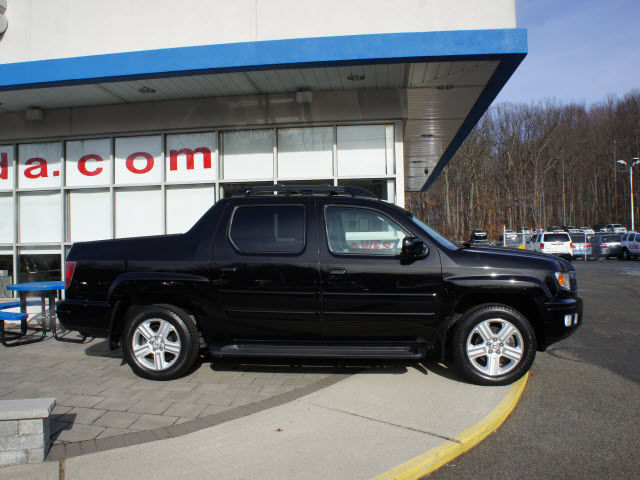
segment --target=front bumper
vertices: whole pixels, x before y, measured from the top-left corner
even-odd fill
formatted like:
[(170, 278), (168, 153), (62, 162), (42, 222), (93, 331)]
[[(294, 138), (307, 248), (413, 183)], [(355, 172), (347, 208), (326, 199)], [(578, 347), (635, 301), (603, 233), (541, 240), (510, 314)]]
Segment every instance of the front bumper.
[(550, 345), (566, 338), (573, 334), (583, 322), (583, 303), (581, 298), (577, 297), (566, 298), (552, 299), (545, 302), (542, 307), (542, 314), (543, 318), (542, 327), (538, 340), (538, 349), (542, 351), (546, 350)]

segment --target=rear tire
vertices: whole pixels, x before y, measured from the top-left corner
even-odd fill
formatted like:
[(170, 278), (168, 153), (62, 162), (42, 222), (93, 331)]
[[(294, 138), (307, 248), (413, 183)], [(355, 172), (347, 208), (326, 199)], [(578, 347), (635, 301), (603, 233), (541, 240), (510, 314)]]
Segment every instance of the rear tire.
[(621, 257), (623, 260), (627, 261), (631, 259), (631, 257), (628, 250), (626, 249), (627, 248), (623, 249)]
[(177, 307), (169, 305), (153, 305), (134, 310), (126, 322), (122, 341), (124, 358), (137, 376), (152, 380), (169, 380), (181, 376), (193, 366), (199, 354), (199, 334), (194, 321), (184, 311)]
[(454, 362), (466, 378), (474, 383), (482, 385), (507, 385), (519, 379), (527, 373), (535, 359), (537, 342), (534, 330), (528, 320), (519, 312), (508, 306), (500, 304), (485, 304), (469, 311), (455, 325), (452, 337), (451, 350)]

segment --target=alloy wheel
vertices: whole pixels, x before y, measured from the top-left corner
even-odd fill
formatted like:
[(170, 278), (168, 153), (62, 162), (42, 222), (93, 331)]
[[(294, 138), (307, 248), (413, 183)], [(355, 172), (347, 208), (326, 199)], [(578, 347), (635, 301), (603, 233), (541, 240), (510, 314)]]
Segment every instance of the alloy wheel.
[(466, 341), (466, 354), (472, 366), (479, 372), (492, 377), (503, 375), (516, 368), (522, 359), (524, 352), (523, 338), (519, 330), (509, 321), (499, 318), (492, 318), (480, 322), (473, 328)]
[(132, 337), (132, 348), (135, 359), (141, 366), (153, 371), (160, 371), (168, 369), (178, 360), (181, 350), (181, 343), (180, 338), (176, 329), (171, 323), (165, 320), (157, 318), (153, 318), (144, 321), (138, 325)]

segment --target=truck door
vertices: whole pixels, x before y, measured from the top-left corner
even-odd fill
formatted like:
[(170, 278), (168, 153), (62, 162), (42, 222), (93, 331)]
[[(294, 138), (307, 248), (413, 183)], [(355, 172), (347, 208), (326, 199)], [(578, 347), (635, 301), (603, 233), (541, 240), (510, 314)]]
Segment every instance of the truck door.
[(312, 199), (302, 199), (296, 203), (278, 201), (277, 197), (257, 199), (239, 200), (226, 214), (226, 229), (219, 231), (215, 241), (212, 266), (214, 283), (223, 307), (225, 329), (230, 340), (317, 340), (321, 338), (319, 283), (315, 213)]
[(318, 209), (319, 220), (324, 224), (324, 230), (319, 237), (321, 273), (322, 277), (323, 333), (325, 340), (364, 340), (391, 341), (404, 339), (415, 341), (418, 336), (430, 341), (435, 334), (442, 283), (441, 265), (438, 248), (429, 244), (429, 253), (425, 258), (408, 261), (400, 255), (403, 238), (417, 235), (387, 214), (370, 207), (345, 206), (328, 203)]

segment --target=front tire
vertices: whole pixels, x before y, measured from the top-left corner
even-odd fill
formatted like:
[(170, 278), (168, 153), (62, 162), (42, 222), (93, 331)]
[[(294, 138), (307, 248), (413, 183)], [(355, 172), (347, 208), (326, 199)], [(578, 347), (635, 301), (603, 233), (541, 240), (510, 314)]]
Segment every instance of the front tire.
[(627, 261), (631, 259), (629, 252), (625, 247), (622, 252), (622, 256), (621, 256), (623, 260)]
[(486, 304), (467, 312), (454, 328), (451, 347), (454, 361), (465, 377), (474, 383), (482, 385), (507, 385), (521, 378), (530, 368), (535, 358), (536, 350), (536, 336), (531, 324), (521, 313), (510, 307), (499, 304)]
[(123, 352), (125, 359), (136, 375), (151, 380), (168, 380), (176, 378), (182, 375), (192, 367), (196, 360), (199, 352), (199, 336), (197, 328), (193, 320), (182, 310), (176, 307), (168, 305), (152, 305), (135, 310), (126, 321), (123, 338)]

